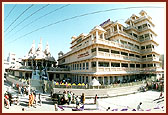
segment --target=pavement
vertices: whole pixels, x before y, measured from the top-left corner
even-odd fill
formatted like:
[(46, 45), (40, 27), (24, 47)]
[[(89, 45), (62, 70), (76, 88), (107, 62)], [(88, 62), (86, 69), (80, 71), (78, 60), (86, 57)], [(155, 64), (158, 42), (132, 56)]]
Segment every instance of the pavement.
[[(128, 112), (133, 112), (132, 109), (136, 109), (137, 105), (141, 102), (142, 102), (142, 107), (144, 111), (141, 112), (159, 112), (164, 113), (165, 111), (166, 105), (165, 107), (165, 102), (164, 98), (162, 99), (158, 99), (160, 92), (152, 91), (148, 91), (146, 92), (141, 92), (133, 94), (126, 95), (120, 96), (111, 97), (107, 98), (98, 98), (97, 104), (93, 104), (94, 100), (95, 99), (91, 98), (86, 99), (84, 107), (84, 111), (81, 112), (85, 112)], [(37, 103), (36, 107), (28, 107), (28, 95), (22, 96), (20, 96), (20, 105), (16, 105), (12, 104), (13, 105), (8, 109), (3, 106), (2, 108), (2, 112), (5, 113), (33, 113), (43, 113), (68, 112), (75, 112), (71, 110), (73, 109), (71, 108), (75, 108), (75, 104), (66, 105), (62, 106), (64, 108), (63, 112), (62, 109), (58, 108), (58, 111), (55, 111), (55, 107), (53, 102), (50, 98), (50, 94), (42, 94), (41, 98), (42, 100), (42, 104), (41, 106)], [(13, 89), (9, 84), (5, 83), (4, 82), (3, 91), (5, 92), (8, 90), (7, 89), (14, 93), (17, 93), (17, 90)], [(106, 111), (108, 107), (109, 109), (110, 107), (109, 111)], [(24, 108), (24, 111), (21, 110)], [(138, 111), (133, 111), (136, 112), (140, 112)]]

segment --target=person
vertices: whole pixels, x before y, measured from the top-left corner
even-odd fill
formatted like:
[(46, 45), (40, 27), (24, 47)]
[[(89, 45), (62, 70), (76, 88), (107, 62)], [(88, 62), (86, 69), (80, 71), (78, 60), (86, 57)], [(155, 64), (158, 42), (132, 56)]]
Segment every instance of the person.
[(162, 90), (159, 97), (160, 98), (162, 98), (163, 94), (162, 95)]
[(110, 110), (110, 107), (109, 107), (105, 110), (108, 111)]
[(66, 91), (65, 91), (64, 95), (65, 103), (68, 103), (68, 95)]
[(38, 96), (40, 107), (42, 103), (41, 98), (41, 94), (39, 92), (39, 98)]
[(72, 99), (72, 103), (73, 103), (77, 102), (75, 100), (76, 97), (74, 93), (73, 92)]
[(71, 92), (68, 92), (68, 104), (71, 104), (72, 96), (71, 97)]
[(55, 104), (55, 111), (58, 111), (58, 106), (59, 105)]
[(29, 95), (29, 105), (27, 106), (33, 106), (34, 101), (34, 97), (33, 92)]
[(79, 108), (79, 98), (80, 97), (76, 96), (76, 108)]
[(34, 91), (33, 93), (34, 97), (34, 101), (35, 107), (37, 103), (36, 100), (36, 92)]
[(84, 104), (85, 100), (85, 96), (83, 92), (81, 98), (81, 103)]
[(5, 94), (4, 100), (4, 104), (8, 107), (6, 108), (9, 109), (9, 98), (8, 94)]
[(94, 104), (96, 104), (97, 100), (97, 95), (96, 93), (94, 100)]
[(21, 94), (23, 97), (24, 93), (24, 89), (22, 85), (21, 90)]
[(143, 111), (142, 107), (141, 109), (142, 102), (141, 101), (137, 107), (138, 112), (139, 111)]
[(12, 88), (14, 89), (15, 88), (15, 84), (13, 82), (12, 84)]

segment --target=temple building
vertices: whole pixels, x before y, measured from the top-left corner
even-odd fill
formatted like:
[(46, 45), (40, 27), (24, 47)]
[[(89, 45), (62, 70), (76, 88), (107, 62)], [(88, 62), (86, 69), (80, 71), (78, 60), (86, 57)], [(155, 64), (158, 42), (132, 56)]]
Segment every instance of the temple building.
[[(108, 85), (112, 83), (117, 83), (115, 82), (121, 83), (144, 79), (153, 77), (154, 79), (158, 79), (162, 77), (163, 71), (160, 65), (161, 61), (158, 60), (160, 55), (156, 50), (159, 44), (156, 42), (157, 34), (152, 30), (155, 26), (152, 21), (152, 19), (146, 12), (142, 10), (139, 16), (134, 14), (124, 22), (128, 25), (126, 27), (118, 22), (119, 21), (114, 22), (109, 19), (103, 23), (98, 26), (96, 26), (87, 34), (83, 34), (83, 33), (78, 36), (72, 36), (71, 49), (68, 53), (63, 54), (63, 52), (59, 52), (58, 65), (60, 67), (65, 67), (69, 69), (68, 79), (71, 79), (71, 82), (82, 83), (89, 83), (93, 78), (97, 79), (100, 83), (104, 85)], [(157, 38), (158, 39), (162, 38)]]
[[(37, 79), (42, 79), (42, 77), (43, 77), (48, 80), (52, 80), (53, 78), (53, 74), (50, 75), (49, 71), (54, 70), (52, 69), (56, 67), (56, 62), (54, 57), (53, 56), (52, 57), (50, 52), (48, 43), (47, 42), (46, 47), (44, 51), (43, 50), (42, 45), (42, 41), (40, 38), (40, 44), (39, 42), (38, 47), (36, 50), (35, 45), (35, 41), (33, 41), (33, 43), (27, 55), (22, 58), (22, 66), (18, 68), (9, 68), (8, 71), (12, 75), (16, 76), (16, 77), (28, 79), (28, 78)], [(42, 76), (41, 78), (39, 77)], [(50, 77), (51, 75), (51, 79)]]
[(23, 61), (23, 65), (26, 65), (24, 66), (29, 67), (35, 69), (39, 69), (47, 67), (47, 68), (54, 67), (56, 66), (56, 62), (54, 57), (52, 57), (50, 52), (49, 50), (49, 46), (47, 42), (46, 47), (44, 51), (42, 49), (42, 41), (41, 39), (39, 45), (38, 43), (38, 47), (39, 48), (35, 49), (35, 44), (34, 40), (31, 48), (27, 55), (22, 59)]

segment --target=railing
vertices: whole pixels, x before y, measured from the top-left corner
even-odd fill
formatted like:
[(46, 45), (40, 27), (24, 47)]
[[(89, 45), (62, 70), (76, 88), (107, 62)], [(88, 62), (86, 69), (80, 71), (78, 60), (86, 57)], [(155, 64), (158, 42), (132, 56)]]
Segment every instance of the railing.
[(119, 67), (98, 67), (98, 71), (101, 72), (108, 72), (112, 71), (110, 72), (115, 71), (126, 71), (131, 72), (132, 70), (132, 72), (136, 71), (140, 71), (140, 68), (133, 68)]

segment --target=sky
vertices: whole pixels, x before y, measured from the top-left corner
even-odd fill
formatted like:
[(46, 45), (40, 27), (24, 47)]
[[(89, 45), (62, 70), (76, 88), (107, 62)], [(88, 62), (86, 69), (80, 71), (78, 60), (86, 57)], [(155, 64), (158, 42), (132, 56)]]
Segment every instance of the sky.
[[(27, 3), (22, 4), (18, 3), (4, 3), (4, 16), (3, 14), (4, 29), (3, 33), (4, 59), (6, 59), (10, 52), (15, 53), (17, 58), (22, 58), (27, 55), (29, 51), (34, 39), (35, 43), (37, 49), (41, 37), (43, 45), (43, 50), (44, 50), (47, 42), (48, 42), (50, 49), (51, 54), (57, 61), (58, 57), (58, 53), (62, 50), (64, 54), (70, 51), (71, 43), (71, 37), (75, 35), (76, 37), (82, 33), (88, 34), (96, 25), (99, 25), (108, 19), (112, 21), (118, 20), (118, 22), (125, 25), (124, 22), (133, 14), (139, 16), (139, 12), (142, 10), (146, 11), (148, 15), (152, 17), (152, 21), (155, 25), (155, 29), (154, 31), (158, 34), (157, 39), (159, 44), (158, 51), (160, 54), (164, 54), (165, 42), (165, 4), (161, 3), (151, 3), (147, 4), (137, 3), (115, 3), (112, 2), (108, 3), (102, 3), (96, 4), (98, 3), (87, 4), (75, 3), (77, 4), (67, 3), (70, 5), (60, 3), (52, 4), (48, 3), (49, 5), (42, 3), (33, 4)], [(114, 10), (87, 15), (63, 21), (62, 20), (70, 18), (76, 16), (93, 12), (106, 10), (110, 9), (114, 9), (116, 8), (128, 8), (128, 9), (122, 9)], [(129, 8), (127, 7), (141, 7), (144, 6), (152, 6), (163, 7), (161, 8)]]

